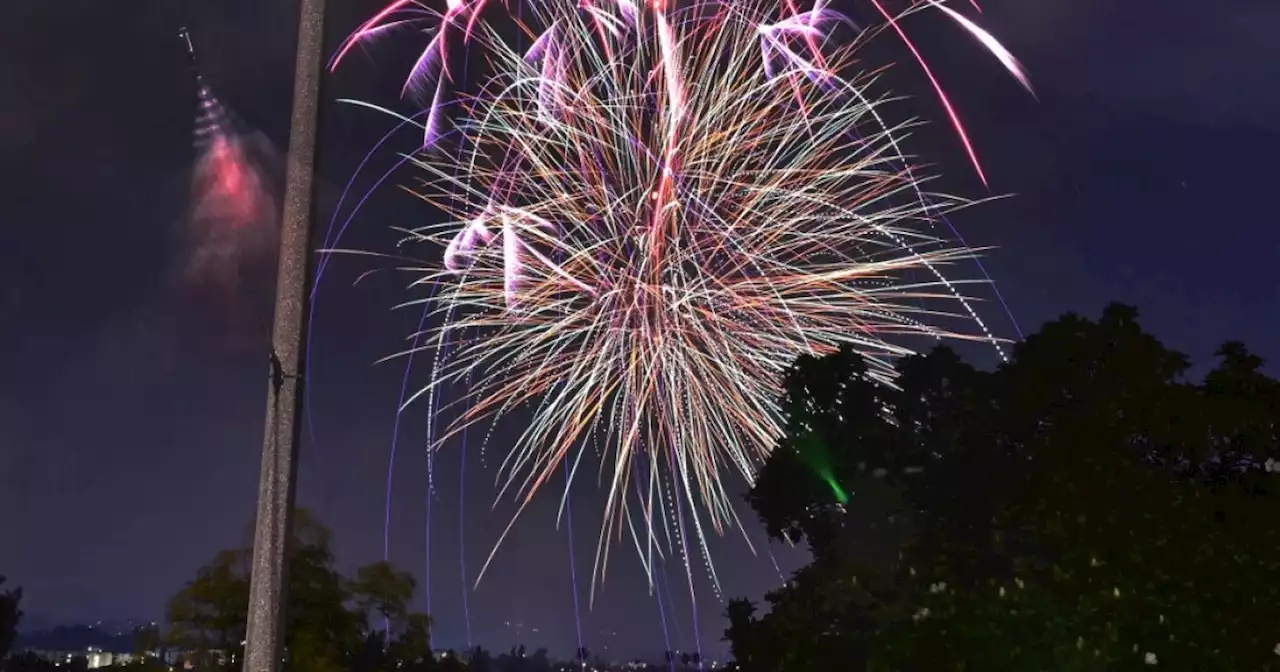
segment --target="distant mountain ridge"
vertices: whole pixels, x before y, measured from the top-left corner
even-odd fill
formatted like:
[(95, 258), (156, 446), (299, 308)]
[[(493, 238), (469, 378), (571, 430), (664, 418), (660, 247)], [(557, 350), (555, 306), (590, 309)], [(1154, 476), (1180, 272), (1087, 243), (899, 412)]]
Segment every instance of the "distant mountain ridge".
[(25, 612), (18, 625), (18, 633), (33, 633), (46, 630), (50, 630), (54, 628), (67, 623), (67, 619), (54, 617), (44, 614)]

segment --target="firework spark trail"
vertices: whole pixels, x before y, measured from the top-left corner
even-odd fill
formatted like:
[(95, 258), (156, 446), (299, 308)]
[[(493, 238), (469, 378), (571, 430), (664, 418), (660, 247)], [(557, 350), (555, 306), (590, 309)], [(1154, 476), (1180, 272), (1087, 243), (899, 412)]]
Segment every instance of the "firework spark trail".
[[(403, 155), (391, 168), (384, 172), (362, 196), (339, 225), (344, 205), (357, 179), (379, 148), (407, 126), (427, 127), (417, 119), (430, 113), (428, 109), (407, 117), (368, 103), (352, 100), (340, 100), (340, 102), (371, 108), (396, 118), (399, 123), (381, 138), (366, 154), (343, 189), (327, 227), (321, 249), (321, 254), (309, 299), (311, 306), (309, 318), (314, 324), (319, 287), (327, 267), (332, 246), (336, 246), (370, 197), (412, 157)], [(425, 337), (425, 323), (431, 313), (429, 304), (439, 286), (433, 284), (422, 311), (405, 364), (402, 384), (392, 431), (386, 478), (383, 555), (386, 560), (389, 553), (394, 469), (397, 459), (402, 416), (415, 356)], [(430, 531), (432, 506), (429, 497), (434, 488), (433, 453), (427, 452), (429, 489), (426, 505), (427, 524), (426, 535), (426, 576), (425, 589), (427, 604), (431, 602), (430, 587)], [(459, 544), (459, 559), (464, 582), (463, 609), (468, 642), (471, 630), (470, 613), (465, 585), (467, 575), (464, 544)], [(310, 412), (311, 394), (307, 393), (307, 431), (315, 441), (314, 414)], [(308, 351), (312, 346), (311, 337), (315, 330), (308, 330)], [(428, 445), (436, 432), (433, 425), (429, 430)], [(464, 455), (466, 447), (466, 432), (461, 438)], [(465, 525), (460, 530), (460, 542), (465, 538)], [(465, 514), (465, 507), (460, 504), (459, 518)], [(460, 487), (460, 503), (465, 494), (465, 489)], [(314, 376), (309, 376), (306, 383), (309, 387)], [(436, 416), (431, 413), (432, 423)], [(465, 462), (462, 467), (465, 475)]]
[[(902, 16), (891, 13), (880, 0), (868, 0), (891, 28), (895, 32), (919, 65), (935, 92), (948, 118), (983, 185), (988, 187), (988, 181), (975, 148), (971, 141), (967, 130), (944, 88), (917, 46), (900, 24)], [(1034, 95), (1028, 76), (1017, 59), (991, 34), (961, 14), (951, 9), (939, 0), (924, 0), (917, 6), (937, 8), (971, 34), (999, 60), (1016, 80), (1029, 92)], [(975, 9), (981, 10), (976, 1), (972, 3)]]
[[(566, 481), (565, 504), (564, 509), (568, 540), (571, 585), (573, 593), (573, 604), (575, 623), (575, 630), (579, 652), (583, 651), (583, 644), (579, 598), (579, 590), (577, 576), (577, 567), (574, 540), (573, 522), (571, 497), (569, 493), (572, 483), (572, 473), (568, 461), (563, 461), (563, 469)], [(585, 656), (580, 662), (585, 663)]]
[(991, 34), (966, 17), (936, 0), (930, 0), (929, 5), (941, 11), (971, 34), (991, 53), (995, 56), (1006, 69), (1022, 86), (1026, 90), (1034, 96), (1035, 94), (1028, 75), (1019, 60)]
[[(670, 583), (665, 563), (657, 565), (654, 570), (662, 581), (658, 582), (656, 577), (650, 580), (656, 582), (653, 589), (662, 613), (663, 601), (662, 597), (664, 590), (666, 595), (666, 611), (661, 614), (664, 628), (664, 640), (667, 646), (667, 650), (680, 650), (684, 648), (682, 637), (683, 628), (676, 605), (676, 600), (670, 587)], [(676, 649), (671, 649), (671, 641), (666, 632), (667, 621), (666, 614), (670, 614), (676, 634)]]
[[(401, 96), (424, 96), (431, 91), (428, 119), (424, 130), (423, 147), (436, 143), (442, 118), (441, 103), (445, 83), (455, 80), (448, 66), (449, 34), (457, 32), (457, 41), (464, 44), (486, 41), (475, 39), (482, 13), (489, 0), (445, 0), (443, 12), (432, 9), (420, 0), (393, 0), (344, 39), (329, 62), (330, 71), (336, 70), (357, 45), (375, 42), (392, 34), (397, 28), (434, 26), (427, 43), (410, 69), (401, 89)], [(631, 0), (582, 0), (578, 4), (549, 1), (529, 3), (534, 14), (543, 17), (544, 31), (534, 35), (526, 58), (538, 57), (555, 48), (554, 43), (557, 33), (556, 19), (572, 8), (591, 18), (591, 25), (609, 61), (615, 60), (609, 37), (617, 37), (624, 28), (634, 24), (642, 8)], [(898, 23), (903, 15), (890, 12), (880, 0), (868, 0), (913, 55), (930, 81), (949, 120), (984, 185), (987, 179), (967, 131), (945, 90), (912, 40)], [(801, 10), (795, 0), (783, 2), (788, 14), (775, 28), (803, 37), (808, 51), (815, 59), (814, 72), (826, 69), (817, 43), (822, 24), (837, 21), (854, 25), (845, 16), (826, 7), (826, 0), (817, 0), (809, 10)], [(912, 0), (911, 12), (925, 7), (939, 10), (976, 38), (980, 44), (993, 54), (1020, 83), (1034, 95), (1029, 80), (1020, 63), (995, 37), (971, 20), (946, 5), (944, 0)], [(667, 32), (666, 15), (674, 6), (668, 7), (666, 0), (645, 0), (647, 4), (659, 9), (654, 16), (660, 36)], [(519, 24), (524, 27), (524, 3), (517, 2)], [(982, 9), (977, 0), (968, 0), (974, 10), (981, 13)], [(661, 47), (668, 50), (670, 46), (664, 38)], [(618, 15), (609, 13), (608, 8), (614, 9)]]
[(196, 160), (193, 173), (191, 208), (185, 231), (187, 248), (183, 261), (183, 280), (187, 286), (221, 305), (230, 336), (246, 345), (257, 344), (262, 333), (241, 333), (240, 325), (250, 319), (247, 290), (258, 274), (265, 274), (270, 265), (278, 228), (278, 212), (271, 176), (277, 153), (264, 135), (245, 128), (215, 94), (200, 73), (191, 36), (184, 26), (178, 33), (185, 47), (189, 68), (195, 84), (197, 103), (193, 131)]
[[(410, 161), (410, 157), (403, 157), (374, 181), (339, 225), (344, 205), (356, 182), (368, 163), (381, 147), (407, 125), (420, 125), (415, 119), (427, 113), (423, 112), (411, 117), (401, 117), (396, 127), (386, 134), (368, 151), (351, 176), (340, 195), (329, 221), (321, 247), (314, 280), (308, 299), (310, 306), (308, 313), (309, 324), (306, 348), (307, 352), (312, 352), (314, 327), (317, 311), (318, 292), (330, 259), (325, 252), (340, 240), (370, 197), (393, 175), (404, 165)], [(397, 458), (401, 414), (398, 403), (396, 416), (393, 423), (387, 476), (386, 509), (384, 520), (384, 560), (389, 558), (390, 502), (394, 472), (393, 467)], [(313, 376), (308, 376), (304, 384), (308, 387), (304, 397), (307, 431), (314, 446), (316, 438), (314, 419), (315, 415), (311, 410), (312, 398), (311, 387)], [(401, 403), (407, 395), (413, 359), (412, 354), (407, 361), (400, 393)], [(424, 309), (417, 332), (422, 332), (425, 320), (431, 312)], [(414, 350), (418, 344), (418, 338), (414, 338)]]
[[(459, 474), (459, 555), (461, 576), (462, 598), (466, 638), (468, 650), (472, 649), (472, 635), (469, 600), (469, 585), (465, 551), (466, 526), (465, 488), (467, 441), (468, 432), (464, 431), (461, 436), (461, 450)], [(466, 380), (469, 387), (470, 378)]]
[[(917, 335), (995, 339), (929, 323), (978, 316), (941, 268), (972, 256), (964, 246), (948, 246), (923, 226), (965, 203), (953, 198), (929, 199), (896, 147), (907, 124), (885, 124), (863, 81), (847, 79), (852, 49), (831, 44), (828, 28), (847, 21), (822, 5), (783, 13), (752, 0), (680, 8), (615, 0), (573, 8), (539, 4), (532, 7), (545, 27), (526, 51), (509, 48), (479, 17), (478, 3), (451, 2), (405, 85), (405, 92), (435, 88), (423, 138), (430, 147), (440, 118), (440, 88), (449, 74), (444, 44), (450, 26), (487, 49), (499, 75), (476, 98), (462, 131), (473, 150), (464, 162), (425, 153), (414, 159), (427, 175), (419, 193), (461, 223), (421, 228), (414, 235), (446, 247), (445, 268), (420, 280), (456, 283), (434, 310), (438, 318), (432, 380), (422, 391), (435, 419), (441, 387), (467, 378), (466, 411), (441, 434), (432, 429), (433, 447), (480, 420), (495, 420), (531, 402), (533, 419), (502, 463), (501, 493), (514, 492), (523, 507), (588, 434), (603, 433), (610, 447), (599, 468), (610, 489), (592, 581), (604, 578), (611, 542), (626, 527), (650, 574), (655, 544), (670, 553), (686, 543), (685, 514), (715, 584), (699, 510), (716, 533), (737, 521), (720, 476), (733, 469), (749, 479), (779, 432), (774, 398), (780, 373), (795, 355), (852, 344), (868, 357), (879, 380), (890, 382), (893, 360), (911, 351), (899, 338)], [(355, 45), (431, 13), (415, 3), (396, 2), (365, 24), (341, 47), (333, 66)], [(871, 0), (925, 69), (982, 180), (986, 176), (946, 94), (893, 15)], [(981, 42), (1029, 89), (1017, 61), (977, 25), (934, 0), (928, 0)], [(639, 524), (630, 515), (628, 490), (633, 455), (654, 464)], [(653, 491), (673, 486), (681, 496), (660, 506), (686, 511), (653, 514)], [(904, 274), (918, 268), (933, 271), (937, 281), (908, 283)], [(459, 334), (452, 356), (441, 356), (450, 333)]]
[[(666, 575), (664, 568), (653, 560), (651, 555), (644, 564), (646, 575), (650, 590), (656, 598), (665, 646), (665, 651), (672, 651), (670, 630), (667, 618), (667, 606), (670, 606), (676, 632), (680, 632), (680, 625), (670, 598), (665, 607), (662, 595), (662, 590)], [(639, 478), (632, 481), (632, 486), (638, 501), (644, 502), (652, 497), (652, 492), (647, 494), (641, 489), (640, 482), (645, 478)], [(674, 671), (674, 660), (668, 660), (668, 668)], [(661, 571), (663, 581), (659, 583), (658, 576)], [(637, 469), (645, 469), (642, 463)], [(650, 553), (654, 549), (650, 548)], [(668, 589), (668, 598), (670, 594)]]
[[(464, 430), (461, 435), (461, 444), (458, 509), (459, 523), (459, 546), (458, 550), (461, 579), (463, 610), (466, 637), (469, 649), (471, 648), (472, 632), (469, 599), (468, 571), (466, 564), (465, 539), (467, 527), (465, 523), (466, 506), (465, 493), (465, 469), (468, 432)], [(455, 155), (455, 163), (461, 158), (463, 146), (460, 142)], [(464, 78), (470, 66), (470, 62), (468, 58), (464, 62)], [(429, 316), (429, 302), (423, 309), (424, 319)], [(469, 389), (472, 376), (468, 375), (465, 382)], [(434, 447), (428, 444), (427, 448), (429, 456)], [(419, 324), (418, 333), (423, 333), (423, 326)], [(406, 376), (409, 371), (409, 365), (406, 365)], [(432, 416), (432, 423), (436, 419)]]
[[(391, 502), (394, 471), (398, 450), (403, 409), (398, 405), (393, 423), (387, 470), (384, 521), (384, 561), (389, 560), (389, 548), (392, 502)], [(406, 361), (398, 399), (402, 400), (407, 396), (412, 369), (413, 357), (409, 356)], [(414, 348), (416, 352), (420, 337), (417, 334), (422, 332), (425, 327), (430, 311), (424, 308), (414, 338)], [(427, 590), (429, 603), (430, 568), (429, 555), (430, 534), (428, 530), (427, 538), (428, 548)], [(428, 503), (428, 517), (431, 508)]]
[[(688, 553), (687, 535), (684, 531), (684, 523), (685, 517), (683, 499), (678, 493), (675, 499), (676, 505), (677, 527), (680, 539), (680, 545), (679, 549), (687, 580), (690, 599), (690, 614), (694, 639), (695, 649), (700, 655), (702, 650), (700, 629), (698, 619), (697, 593), (694, 587), (694, 580)], [(688, 494), (691, 503), (690, 516), (696, 523), (696, 512), (692, 504), (692, 494), (689, 490), (688, 483), (688, 468), (677, 467), (677, 457), (678, 451), (670, 451), (669, 455), (671, 474), (683, 477), (684, 483), (677, 483), (677, 491), (683, 486), (683, 491)], [(700, 543), (704, 542), (704, 538), (699, 529), (698, 539)], [(699, 660), (699, 670), (703, 667)], [(712, 572), (713, 580), (716, 575)], [(682, 454), (679, 459), (684, 459)], [(719, 579), (714, 579), (717, 584)]]
[(214, 94), (196, 69), (194, 53), (188, 32), (183, 28), (179, 34), (187, 46), (193, 74), (196, 82), (198, 106), (194, 128), (194, 144), (198, 154), (195, 178), (196, 193), (195, 220), (208, 219), (214, 229), (241, 232), (256, 225), (262, 227), (264, 219), (268, 219), (274, 203), (269, 191), (263, 168), (249, 144), (252, 140), (248, 135), (237, 131), (230, 112)]
[[(353, 172), (340, 195), (329, 220), (316, 262), (316, 269), (308, 299), (306, 341), (304, 352), (308, 353), (309, 375), (304, 379), (303, 414), (309, 444), (314, 451), (318, 444), (318, 435), (315, 426), (313, 383), (316, 358), (313, 351), (318, 294), (330, 258), (325, 252), (339, 241), (369, 198), (378, 190), (381, 185), (409, 161), (408, 157), (401, 158), (372, 185), (357, 202), (339, 226), (338, 221), (351, 190), (371, 159), (385, 143), (406, 126), (416, 124), (416, 117), (426, 115), (425, 111), (411, 117), (403, 118), (369, 150)], [(392, 474), (389, 467), (387, 497), (388, 501), (384, 525), (384, 561), (389, 551), (390, 503)], [(394, 465), (399, 425), (399, 410), (392, 433), (389, 462)], [(412, 363), (411, 359), (406, 365), (406, 378)], [(402, 383), (402, 399), (406, 388)], [(424, 309), (424, 317), (429, 313)]]
[[(404, 155), (369, 187), (339, 224), (344, 205), (356, 181), (368, 163), (383, 145), (407, 126), (425, 127), (417, 119), (428, 114), (426, 110), (406, 117), (360, 101), (340, 100), (342, 102), (372, 108), (398, 119), (398, 124), (381, 138), (366, 154), (344, 187), (332, 214), (320, 249), (321, 253), (309, 298), (311, 306), (308, 317), (314, 324), (319, 287), (330, 259), (327, 252), (332, 252), (331, 246), (336, 246), (370, 197), (380, 189), (381, 185), (412, 158)], [(385, 495), (383, 559), (389, 559), (390, 532), (394, 470), (397, 459), (402, 415), (408, 391), (408, 385), (413, 369), (414, 355), (419, 349), (425, 334), (425, 323), (431, 313), (429, 305), (424, 304), (417, 329), (412, 338), (411, 352), (406, 359), (395, 419), (392, 426), (391, 442), (388, 460)], [(465, 523), (459, 529), (459, 558), (463, 584), (463, 607), (467, 641), (470, 648), (471, 628), (465, 553)], [(460, 524), (464, 521), (466, 431), (462, 435), (463, 460), (460, 469), (459, 510)], [(315, 438), (314, 416), (310, 407), (312, 396), (309, 391), (306, 396), (307, 410), (307, 429), (314, 444)], [(427, 561), (427, 600), (430, 601), (430, 557)], [(313, 329), (309, 329), (307, 347), (310, 352)], [(428, 304), (438, 287), (433, 284), (428, 297)], [(427, 501), (428, 529), (430, 525), (431, 504)], [(428, 557), (430, 552), (430, 529), (427, 533)], [(309, 376), (306, 383), (309, 388), (314, 376)], [(429, 473), (429, 482), (434, 480)]]
[[(671, 641), (664, 607), (660, 590), (654, 590), (657, 601), (666, 653), (672, 651), (671, 645)], [(667, 662), (669, 671), (674, 672), (674, 659), (668, 656)], [(653, 584), (653, 575), (649, 574), (649, 583)]]

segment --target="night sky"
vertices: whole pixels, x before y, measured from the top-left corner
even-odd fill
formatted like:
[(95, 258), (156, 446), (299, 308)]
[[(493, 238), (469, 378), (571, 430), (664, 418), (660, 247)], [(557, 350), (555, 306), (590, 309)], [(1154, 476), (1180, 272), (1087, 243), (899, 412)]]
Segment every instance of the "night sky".
[[(207, 80), (243, 121), (282, 146), (287, 135), (297, 3), (249, 0), (99, 2), (12, 0), (0, 4), (0, 519), (0, 572), (25, 588), (25, 611), (43, 621), (160, 617), (165, 599), (217, 550), (242, 542), (254, 509), (266, 374), (264, 287), (245, 299), (236, 339), (214, 335), (213, 319), (175, 281), (189, 188), (194, 90), (175, 31), (184, 20), (191, 25)], [(1272, 202), (1280, 144), (1279, 5), (1272, 0), (1235, 0), (1222, 6), (1189, 0), (986, 0), (984, 23), (1028, 68), (1041, 99), (1028, 98), (984, 52), (952, 28), (925, 21), (915, 28), (970, 127), (996, 194), (1013, 196), (966, 212), (957, 222), (971, 246), (996, 246), (985, 263), (1025, 331), (1069, 309), (1095, 315), (1111, 299), (1138, 305), (1149, 330), (1201, 362), (1227, 337), (1244, 340), (1263, 356), (1279, 358), (1280, 244)], [(311, 374), (315, 440), (304, 445), (299, 501), (333, 528), (343, 568), (382, 558), (388, 452), (403, 366), (373, 362), (401, 348), (417, 316), (391, 310), (407, 278), (386, 272), (353, 284), (372, 261), (337, 258), (321, 290)], [(471, 641), (500, 649), (520, 639), (567, 654), (576, 646), (568, 534), (554, 529), (555, 499), (545, 497), (516, 529), (478, 589), (467, 594)], [(472, 445), (464, 480), (458, 449), (439, 456), (431, 517), (430, 598), (440, 646), (468, 644), (460, 556), (465, 554), (470, 582), (512, 510), (508, 501), (490, 509), (501, 431), (483, 464)], [(575, 485), (574, 533), (585, 645), (627, 656), (694, 647), (687, 588), (678, 566), (667, 568), (668, 644), (657, 603), (646, 595), (641, 570), (624, 547), (588, 613), (587, 584), (599, 521), (594, 482)], [(376, 113), (331, 103), (336, 98), (361, 98), (392, 105), (409, 52), (390, 49), (355, 58), (326, 83), (318, 226), (323, 227), (363, 151), (391, 126)], [(390, 558), (425, 580), (428, 566), (424, 413), (405, 413), (392, 501)], [(414, 225), (433, 213), (397, 188), (384, 188), (355, 220), (347, 246), (386, 251), (397, 236), (388, 227)], [(780, 580), (767, 555), (751, 557), (736, 532), (715, 547), (726, 595), (757, 595)], [(985, 196), (950, 135), (934, 130), (926, 154), (950, 191)], [(701, 638), (705, 650), (720, 650), (721, 606), (699, 576)], [(331, 2), (330, 44), (378, 8), (373, 0)], [(915, 113), (941, 118), (904, 52), (893, 52)], [(357, 186), (361, 194), (395, 157), (383, 156)], [(995, 304), (984, 309), (1005, 336), (1016, 335)], [(784, 570), (802, 560), (794, 550), (774, 549)]]

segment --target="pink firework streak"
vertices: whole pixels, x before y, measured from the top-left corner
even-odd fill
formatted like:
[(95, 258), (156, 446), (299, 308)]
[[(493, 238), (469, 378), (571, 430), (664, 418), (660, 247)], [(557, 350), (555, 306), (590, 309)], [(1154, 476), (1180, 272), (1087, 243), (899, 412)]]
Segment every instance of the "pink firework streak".
[(278, 204), (273, 194), (269, 165), (275, 153), (269, 141), (259, 133), (240, 133), (234, 129), (229, 112), (213, 94), (195, 69), (194, 55), (187, 32), (184, 28), (179, 34), (186, 42), (197, 86), (198, 105), (194, 130), (194, 143), (197, 154), (192, 183), (192, 205), (185, 233), (187, 247), (182, 272), (184, 283), (195, 294), (218, 308), (223, 325), (234, 340), (252, 339), (259, 334), (247, 333), (243, 325), (252, 321), (247, 307), (259, 276), (268, 276), (277, 237)]
[[(443, 13), (432, 9), (419, 0), (395, 0), (362, 24), (345, 39), (330, 63), (330, 70), (335, 70), (356, 45), (372, 41), (400, 27), (416, 27), (425, 22), (437, 24), (427, 45), (415, 62), (402, 88), (401, 95), (424, 95), (431, 90), (428, 116), (424, 128), (423, 147), (431, 147), (440, 135), (442, 98), (446, 81), (453, 81), (446, 57), (451, 34), (455, 34), (464, 44), (471, 41), (481, 14), (489, 0), (445, 0)], [(891, 12), (882, 0), (868, 0), (913, 56), (929, 81), (948, 120), (984, 187), (988, 180), (969, 133), (945, 88), (918, 47), (901, 24), (902, 15)], [(814, 62), (810, 65), (793, 52), (785, 55), (792, 66), (803, 63), (817, 76), (824, 67), (816, 41), (822, 36), (818, 25), (838, 20), (853, 25), (848, 19), (828, 7), (826, 0), (818, 0), (810, 9), (801, 9), (795, 0), (783, 0), (784, 7), (792, 16), (770, 26), (762, 26), (762, 32), (782, 32), (804, 37), (807, 51)], [(924, 8), (937, 9), (971, 35), (996, 58), (1023, 87), (1034, 95), (1028, 76), (1020, 63), (993, 35), (940, 0), (911, 0), (912, 11)], [(577, 0), (578, 9), (593, 19), (597, 33), (616, 36), (621, 25), (635, 21), (638, 8), (632, 0)], [(527, 54), (530, 59), (542, 58), (554, 51), (555, 19), (543, 22), (545, 30), (535, 36)], [(657, 10), (657, 21), (665, 23), (667, 14), (676, 10), (662, 0), (650, 0), (645, 3)], [(532, 3), (531, 11), (553, 17), (558, 10), (545, 3)], [(777, 47), (771, 38), (761, 42), (766, 61), (777, 55)], [(982, 13), (982, 8), (977, 0), (967, 0), (973, 10)], [(604, 7), (617, 9), (619, 16), (604, 12)], [(670, 104), (680, 105), (680, 97), (672, 95)], [(554, 67), (554, 59), (546, 59), (550, 67)]]
[(196, 196), (195, 219), (209, 222), (216, 231), (225, 231), (235, 234), (251, 228), (261, 228), (264, 219), (270, 219), (275, 208), (274, 198), (268, 193), (259, 165), (252, 159), (243, 139), (218, 133), (197, 161), (195, 182)]

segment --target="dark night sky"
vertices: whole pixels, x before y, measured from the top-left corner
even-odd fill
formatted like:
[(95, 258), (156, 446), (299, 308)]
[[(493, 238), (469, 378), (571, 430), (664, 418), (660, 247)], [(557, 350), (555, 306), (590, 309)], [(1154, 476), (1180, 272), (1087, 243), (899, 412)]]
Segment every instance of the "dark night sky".
[[(156, 617), (169, 594), (217, 549), (240, 542), (253, 511), (264, 395), (265, 354), (197, 336), (202, 324), (171, 279), (188, 190), (193, 92), (174, 31), (185, 14), (202, 49), (206, 77), (241, 117), (281, 145), (286, 135), (296, 11), (292, 2), (241, 0), (103, 2), (12, 0), (0, 6), (0, 392), (0, 571), (26, 588), (26, 611), (56, 619)], [(972, 245), (997, 245), (987, 265), (1025, 329), (1069, 309), (1094, 314), (1110, 299), (1138, 304), (1148, 327), (1172, 345), (1203, 361), (1226, 338), (1242, 338), (1265, 356), (1278, 357), (1280, 236), (1271, 204), (1280, 144), (1280, 41), (1280, 6), (1271, 0), (1235, 0), (1220, 5), (1186, 0), (987, 0), (984, 24), (1023, 59), (1042, 97), (1038, 103), (1021, 94), (995, 63), (953, 31), (920, 29), (982, 151), (994, 191), (1016, 197), (975, 209), (958, 222)], [(403, 280), (386, 273), (353, 288), (352, 280), (370, 264), (346, 259), (335, 262), (320, 302), (313, 383), (317, 443), (306, 446), (299, 498), (334, 529), (344, 567), (380, 558), (387, 456), (401, 369), (371, 362), (399, 347), (414, 317), (390, 311)], [(544, 500), (515, 532), (478, 589), (468, 595), (473, 640), (501, 647), (516, 638), (503, 621), (522, 621), (542, 631), (523, 638), (568, 653), (574, 642), (567, 534), (553, 530), (554, 500)], [(441, 456), (432, 518), (431, 599), (442, 645), (466, 644), (459, 560), (460, 520), (469, 569), (475, 572), (511, 509), (505, 502), (491, 513), (493, 462), (469, 461), (465, 513), (460, 513), (457, 450)], [(640, 570), (624, 548), (590, 615), (583, 595), (585, 644), (627, 654), (665, 649), (656, 602), (644, 595)], [(424, 415), (409, 412), (394, 488), (391, 559), (426, 577)], [(366, 147), (387, 128), (385, 119), (366, 111), (330, 105), (322, 138), (321, 222)], [(382, 250), (393, 239), (388, 225), (410, 225), (431, 213), (398, 190), (386, 189), (356, 221), (351, 246)], [(394, 53), (359, 59), (328, 82), (327, 96), (391, 101), (392, 83), (408, 64)], [(778, 579), (767, 557), (752, 559), (732, 536), (717, 547), (726, 593), (757, 595)], [(574, 502), (579, 575), (589, 572), (597, 524), (589, 481)], [(959, 154), (944, 143), (929, 156), (966, 195), (982, 195)], [(670, 648), (691, 648), (690, 611), (674, 566), (669, 579), (677, 604)], [(331, 40), (377, 8), (372, 0), (331, 3)], [(703, 581), (700, 625), (704, 646), (719, 648), (720, 609)], [(923, 89), (918, 111), (938, 118)], [(784, 564), (798, 558), (779, 549)]]

